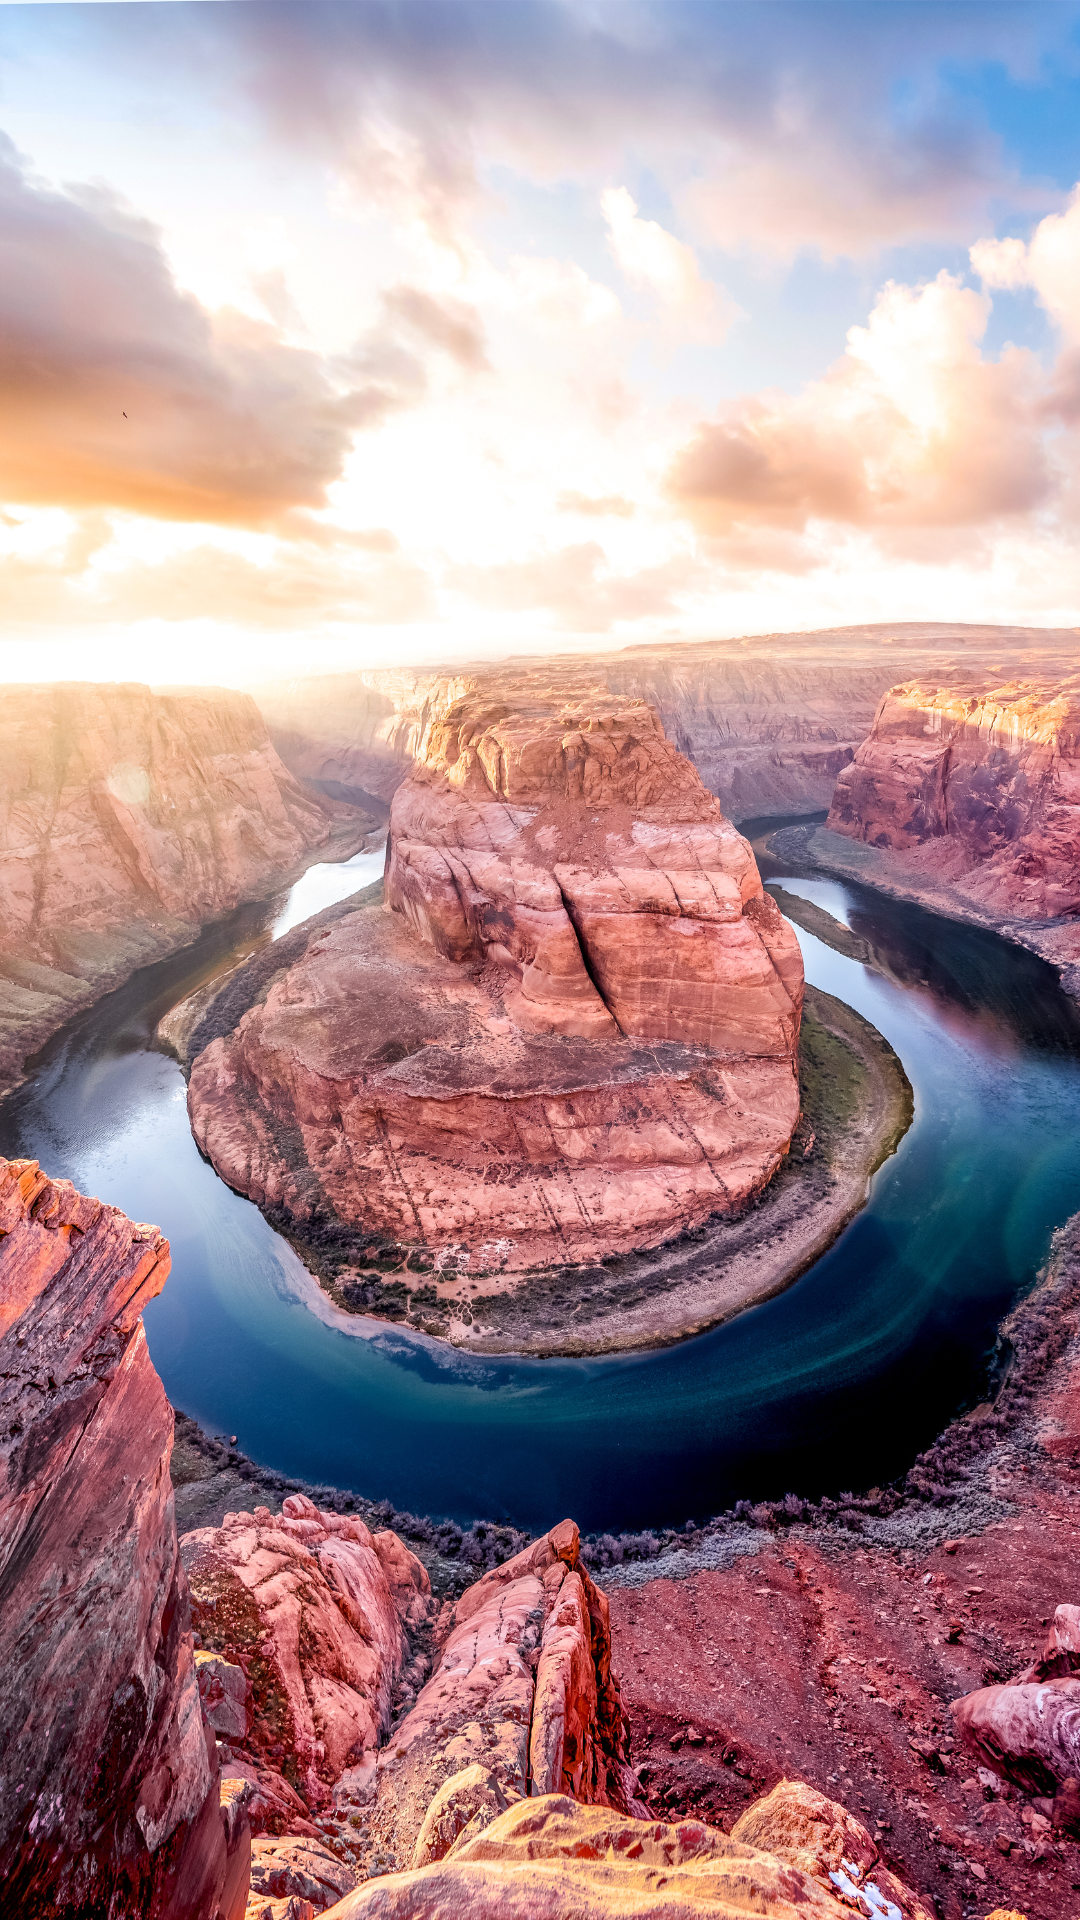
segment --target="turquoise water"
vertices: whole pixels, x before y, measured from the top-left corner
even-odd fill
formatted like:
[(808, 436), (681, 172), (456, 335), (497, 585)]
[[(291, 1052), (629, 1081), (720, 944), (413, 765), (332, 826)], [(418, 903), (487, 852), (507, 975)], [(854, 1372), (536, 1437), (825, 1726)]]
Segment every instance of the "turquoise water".
[(302, 880), (290, 899), (243, 910), (181, 955), (141, 972), (46, 1047), (31, 1083), (0, 1106), (0, 1151), (28, 1155), (169, 1234), (174, 1274), (144, 1317), (151, 1351), (172, 1401), (270, 1467), (464, 1522), (491, 1516), (536, 1529), (571, 1511), (586, 1528), (617, 1530), (701, 1518), (737, 1499), (862, 1488), (899, 1474), (958, 1406), (982, 1393), (997, 1320), (1034, 1277), (1054, 1226), (1080, 1207), (1080, 1024), (1049, 967), (989, 935), (772, 862), (785, 887), (814, 899), (873, 942), (894, 975), (886, 979), (800, 933), (808, 978), (868, 1016), (899, 1051), (915, 1090), (915, 1124), (874, 1180), (871, 1202), (825, 1257), (785, 1294), (713, 1333), (656, 1354), (588, 1360), (475, 1360), (419, 1335), (336, 1314), (258, 1210), (222, 1185), (190, 1139), (181, 1071), (148, 1044), (160, 1014), (220, 964), (381, 872), (382, 852)]

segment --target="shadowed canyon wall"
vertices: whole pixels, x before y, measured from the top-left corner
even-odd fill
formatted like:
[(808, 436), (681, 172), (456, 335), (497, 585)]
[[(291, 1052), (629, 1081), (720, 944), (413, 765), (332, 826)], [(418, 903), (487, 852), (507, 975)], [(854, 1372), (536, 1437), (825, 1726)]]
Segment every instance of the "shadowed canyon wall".
[(994, 687), (940, 688), (911, 683), (891, 689), (880, 705), (870, 734), (838, 781), (828, 827), (891, 853), (912, 854), (912, 871), (944, 878), (974, 903), (996, 913), (1041, 921), (1080, 911), (1080, 676), (1060, 682), (1019, 682)]
[(115, 1920), (136, 1912), (146, 1920), (234, 1920), (243, 1910), (247, 1884), (246, 1828), (221, 1809), (217, 1756), (204, 1731), (169, 1473), (173, 1416), (147, 1351), (140, 1310), (161, 1289), (169, 1270), (169, 1248), (159, 1233), (43, 1174), (35, 1162), (0, 1161), (0, 1725), (0, 1850), (4, 1912), (48, 1917), (75, 1913)]
[(73, 1011), (144, 963), (192, 940), (202, 924), (268, 892), (317, 849), (359, 840), (363, 817), (307, 794), (279, 759), (251, 697), (217, 689), (155, 694), (143, 685), (62, 685), (6, 688), (0, 718), (0, 896), (5, 904), (0, 932), (0, 1091), (17, 1080), (23, 1058)]

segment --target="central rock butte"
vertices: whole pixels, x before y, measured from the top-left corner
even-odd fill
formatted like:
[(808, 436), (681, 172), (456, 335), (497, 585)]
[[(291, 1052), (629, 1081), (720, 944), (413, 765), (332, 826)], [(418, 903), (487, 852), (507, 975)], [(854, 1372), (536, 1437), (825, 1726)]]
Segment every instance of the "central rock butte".
[(796, 934), (763, 891), (752, 852), (643, 702), (618, 699), (513, 707), (468, 695), (429, 730), (421, 759), (393, 798), (384, 908), (358, 911), (313, 936), (304, 955), (230, 1033), (208, 1045), (192, 1066), (189, 1103), (196, 1140), (229, 1184), (299, 1221), (337, 1221), (362, 1230), (371, 1251), (408, 1250), (415, 1264), (488, 1275), (595, 1260), (660, 1241), (741, 1207), (777, 1170), (799, 1116), (796, 1054), (804, 983)]

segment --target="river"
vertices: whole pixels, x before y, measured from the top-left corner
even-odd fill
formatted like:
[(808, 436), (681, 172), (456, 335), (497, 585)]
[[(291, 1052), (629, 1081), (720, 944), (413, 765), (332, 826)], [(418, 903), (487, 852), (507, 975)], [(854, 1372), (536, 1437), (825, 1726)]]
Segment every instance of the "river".
[(168, 1233), (173, 1276), (144, 1315), (150, 1350), (172, 1402), (273, 1470), (468, 1523), (483, 1516), (538, 1530), (571, 1511), (584, 1528), (615, 1531), (701, 1519), (738, 1499), (861, 1489), (898, 1475), (958, 1407), (983, 1393), (998, 1320), (1034, 1277), (1055, 1226), (1080, 1208), (1080, 1020), (1048, 965), (998, 939), (854, 886), (817, 879), (780, 860), (762, 860), (764, 873), (843, 919), (885, 958), (886, 977), (799, 932), (808, 978), (869, 1018), (897, 1049), (915, 1089), (915, 1123), (875, 1178), (870, 1202), (827, 1254), (786, 1293), (712, 1333), (656, 1353), (580, 1360), (477, 1360), (415, 1333), (338, 1314), (256, 1208), (223, 1185), (191, 1141), (180, 1067), (150, 1046), (159, 1017), (212, 972), (381, 873), (382, 850), (310, 870), (287, 897), (241, 909), (182, 953), (140, 972), (56, 1035), (39, 1057), (32, 1080), (0, 1106), (0, 1152), (28, 1157)]

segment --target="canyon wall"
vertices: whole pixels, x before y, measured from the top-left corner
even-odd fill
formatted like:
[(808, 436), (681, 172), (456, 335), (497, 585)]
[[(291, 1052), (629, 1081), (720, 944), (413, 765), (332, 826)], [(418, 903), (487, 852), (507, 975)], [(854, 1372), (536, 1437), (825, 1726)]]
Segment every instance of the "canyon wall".
[(192, 1066), (188, 1105), (198, 1143), (231, 1185), (301, 1221), (335, 1220), (366, 1233), (371, 1252), (393, 1250), (460, 1289), (464, 1312), (479, 1277), (520, 1274), (537, 1265), (587, 1261), (664, 1239), (740, 1206), (770, 1180), (787, 1148), (799, 1112), (796, 1053), (802, 997), (802, 960), (794, 933), (762, 888), (752, 853), (644, 703), (622, 700), (526, 705), (467, 697), (429, 727), (422, 758), (393, 798), (384, 912), (358, 911), (312, 937), (305, 955), (229, 1033), (208, 1045)]
[(429, 728), (439, 723), (455, 700), (473, 692), (522, 702), (543, 697), (576, 700), (616, 695), (645, 701), (656, 710), (669, 737), (695, 764), (732, 819), (827, 810), (837, 777), (869, 730), (881, 695), (905, 675), (932, 675), (936, 685), (969, 675), (974, 664), (991, 674), (1045, 671), (1055, 663), (1069, 673), (1077, 636), (1071, 631), (993, 627), (926, 622), (652, 646), (430, 669), (381, 669), (297, 678), (260, 686), (255, 693), (279, 753), (295, 774), (364, 805), (388, 804), (413, 759), (423, 754)]
[(169, 1274), (169, 1250), (159, 1233), (43, 1174), (36, 1163), (0, 1161), (0, 1850), (4, 1912), (48, 1917), (81, 1912), (110, 1920), (239, 1920), (247, 1894), (247, 1829), (231, 1795), (222, 1796), (216, 1753), (204, 1730), (169, 1475), (173, 1417), (147, 1351), (140, 1312)]
[(5, 688), (0, 723), (0, 892), (5, 906), (0, 931), (0, 1092), (17, 1079), (24, 1057), (72, 1012), (143, 963), (191, 940), (203, 924), (271, 891), (318, 849), (351, 851), (360, 840), (366, 817), (306, 794), (279, 758), (251, 697), (217, 689), (154, 694), (144, 685), (62, 685)]
[(944, 880), (971, 903), (992, 913), (1040, 922), (1080, 912), (1080, 676), (1061, 681), (952, 689), (911, 683), (892, 688), (881, 702), (870, 734), (839, 779), (828, 821), (828, 828), (893, 854), (916, 876)]

